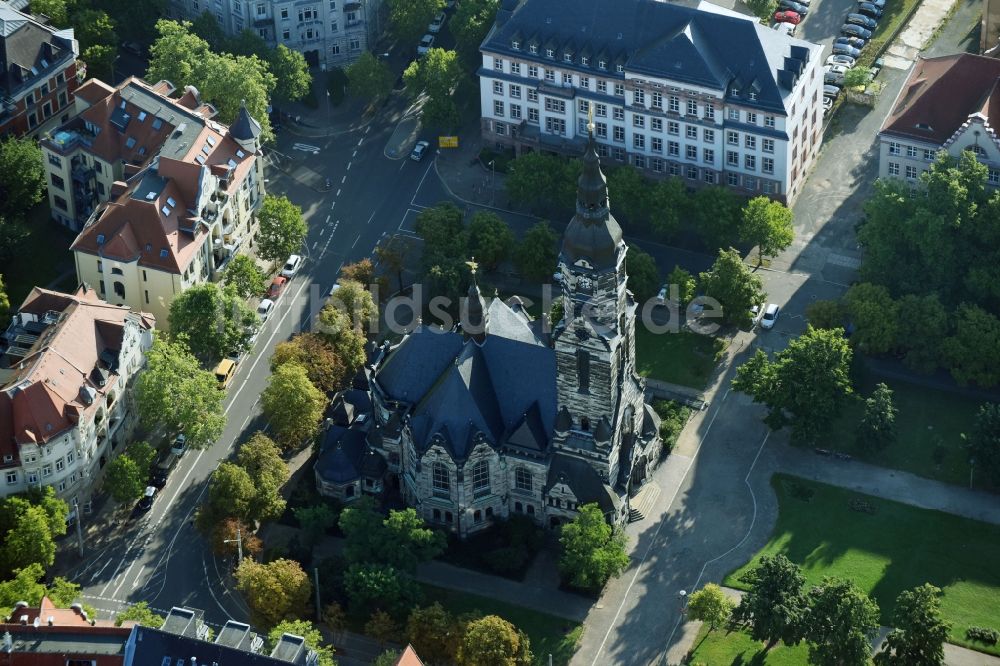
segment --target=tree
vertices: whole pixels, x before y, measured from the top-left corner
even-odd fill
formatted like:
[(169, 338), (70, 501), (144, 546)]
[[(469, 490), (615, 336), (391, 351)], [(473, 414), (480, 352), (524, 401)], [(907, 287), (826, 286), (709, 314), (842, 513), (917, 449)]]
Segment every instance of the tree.
[(783, 204), (764, 196), (759, 196), (750, 200), (742, 210), (742, 224), (740, 230), (740, 239), (758, 247), (758, 265), (762, 264), (764, 255), (773, 257), (791, 245), (794, 235), (792, 224), (792, 212)]
[(75, 11), (72, 21), (74, 28), (74, 36), (78, 41), (81, 52), (94, 45), (116, 46), (118, 41), (114, 20), (109, 16), (107, 12), (101, 9), (82, 8)]
[(266, 278), (255, 262), (249, 255), (239, 254), (232, 258), (223, 273), (223, 281), (226, 286), (232, 286), (241, 298), (248, 299), (254, 296), (258, 296), (265, 291), (267, 284)]
[(275, 79), (274, 94), (275, 99), (288, 102), (302, 99), (309, 93), (312, 81), (308, 65), (302, 53), (288, 48), (283, 44), (278, 44), (276, 48), (270, 52), (267, 62)]
[(694, 277), (686, 270), (678, 265), (677, 264), (668, 276), (666, 281), (667, 285), (676, 285), (678, 289), (678, 297), (679, 301), (678, 306), (682, 308), (686, 307), (696, 295), (697, 283)]
[(655, 210), (654, 189), (650, 182), (636, 169), (630, 166), (622, 166), (609, 171), (607, 182), (609, 199), (614, 207), (616, 217), (620, 216), (623, 221), (642, 228), (648, 227), (650, 218)]
[(125, 610), (119, 612), (115, 618), (115, 626), (120, 626), (127, 621), (133, 621), (140, 625), (157, 629), (161, 627), (165, 620), (165, 618), (153, 612), (145, 601), (141, 601), (127, 607)]
[(488, 211), (478, 211), (472, 217), (467, 228), (469, 252), (481, 266), (488, 270), (494, 270), (503, 261), (508, 258), (515, 244), (515, 238), (507, 223), (495, 213)]
[(743, 261), (738, 251), (733, 248), (726, 250), (719, 250), (718, 256), (709, 271), (700, 274), (699, 279), (706, 296), (713, 298), (721, 305), (724, 323), (747, 327), (752, 323), (750, 308), (763, 302), (766, 297), (760, 277), (752, 273)]
[(149, 470), (140, 469), (134, 460), (128, 456), (123, 454), (112, 460), (108, 467), (105, 480), (105, 484), (115, 501), (124, 505), (132, 503), (141, 497), (145, 488)]
[(875, 666), (938, 666), (944, 663), (943, 643), (947, 640), (951, 625), (942, 619), (940, 607), (941, 590), (928, 583), (902, 592), (896, 599), (893, 618), (894, 629), (887, 635), (883, 648), (874, 658)]
[(389, 11), (390, 31), (396, 40), (405, 44), (416, 43), (424, 32), (436, 13), (444, 8), (444, 0), (389, 0)]
[(421, 517), (411, 508), (390, 511), (389, 516), (384, 518), (376, 512), (373, 503), (366, 497), (343, 509), (338, 523), (345, 536), (344, 554), (349, 562), (372, 563), (387, 565), (406, 573), (414, 573), (419, 563), (432, 559), (443, 552), (446, 541), (441, 533), (428, 528)]
[(886, 287), (869, 283), (859, 283), (850, 287), (844, 297), (844, 306), (847, 315), (856, 328), (851, 340), (859, 350), (868, 354), (883, 354), (895, 347), (897, 335), (898, 317), (898, 307), (891, 297)]
[(368, 564), (351, 564), (344, 575), (344, 585), (351, 612), (357, 618), (369, 617), (377, 610), (383, 610), (392, 615), (401, 615), (419, 599), (420, 589), (411, 577), (388, 565)]
[(150, 43), (154, 37), (154, 27), (158, 18), (166, 14), (167, 10), (167, 0), (150, 0), (142, 2), (135, 2), (131, 0), (101, 0), (100, 5), (109, 15), (118, 27), (123, 38), (146, 44)]
[(777, 353), (772, 362), (761, 349), (743, 365), (738, 368), (732, 387), (751, 396), (753, 400), (768, 407), (768, 414), (764, 421), (774, 430), (790, 425), (792, 429), (792, 441), (798, 444), (811, 443), (826, 430), (839, 413), (852, 389), (849, 374), (851, 351), (841, 329), (825, 330), (808, 327), (805, 334), (793, 340), (786, 349)]
[(962, 303), (957, 308), (954, 319), (955, 327), (953, 335), (944, 341), (942, 353), (950, 365), (951, 374), (960, 385), (965, 385), (971, 382), (983, 387), (991, 387), (1000, 382), (1000, 319), (979, 306)]
[(599, 590), (613, 577), (620, 575), (628, 565), (629, 559), (626, 549), (627, 537), (621, 532), (612, 530), (597, 504), (587, 504), (580, 507), (578, 515), (562, 527), (559, 539), (563, 551), (558, 565), (562, 576), (573, 586), (588, 590)]
[(20, 138), (8, 137), (0, 141), (0, 215), (15, 220), (23, 219), (24, 212), (41, 202), (45, 194), (46, 181), (41, 150), (31, 137)]
[(376, 282), (375, 271), (375, 267), (371, 259), (367, 257), (359, 261), (343, 265), (340, 270), (340, 279), (357, 282), (367, 287), (371, 287)]
[(151, 46), (149, 65), (145, 79), (151, 81), (168, 80), (181, 90), (187, 84), (197, 85), (196, 73), (201, 63), (207, 60), (212, 55), (208, 42), (191, 32), (191, 23), (161, 19), (156, 22), (156, 31), (159, 36)]
[(777, 0), (745, 0), (748, 9), (763, 22), (770, 22), (771, 18), (777, 9), (778, 4)]
[(856, 434), (856, 439), (859, 445), (869, 450), (879, 450), (884, 448), (894, 441), (896, 436), (895, 423), (897, 412), (893, 402), (893, 391), (884, 383), (879, 383), (875, 388), (872, 394), (865, 402), (865, 409)]
[(237, 457), (237, 462), (248, 474), (256, 490), (256, 496), (253, 504), (254, 508), (249, 517), (254, 520), (263, 521), (277, 519), (285, 510), (285, 501), (279, 491), (289, 477), (290, 473), (286, 464), (281, 456), (281, 451), (277, 444), (262, 432), (257, 432), (245, 443), (240, 448)]
[(879, 609), (877, 604), (848, 580), (825, 578), (821, 585), (813, 587), (808, 594), (809, 607), (805, 617), (805, 636), (809, 643), (809, 662), (818, 666), (865, 666), (869, 663), (871, 652), (871, 642), (879, 627)]
[(244, 522), (249, 522), (254, 511), (253, 505), (258, 493), (249, 474), (241, 467), (231, 462), (222, 462), (210, 477), (206, 502), (199, 508), (198, 519), (199, 528), (207, 532), (213, 530), (227, 517), (232, 517)]
[(87, 73), (90, 77), (111, 80), (114, 78), (114, 62), (117, 56), (117, 47), (110, 45), (96, 44), (81, 50), (81, 58), (87, 65)]
[(681, 221), (689, 216), (688, 208), (691, 201), (685, 186), (680, 178), (669, 177), (657, 182), (653, 187), (653, 210), (650, 220), (650, 228), (657, 237), (666, 240), (673, 239), (681, 225)]
[(388, 649), (379, 654), (373, 662), (371, 666), (396, 666), (401, 653), (397, 650)]
[(861, 66), (856, 66), (848, 69), (844, 75), (844, 83), (845, 87), (850, 87), (864, 86), (870, 79), (870, 73), (868, 68)]
[(627, 283), (628, 287), (633, 293), (637, 301), (642, 303), (654, 297), (657, 293), (660, 285), (659, 280), (659, 272), (654, 258), (650, 254), (633, 245), (629, 249), (626, 259), (626, 268), (628, 276)]
[(842, 304), (838, 301), (834, 300), (815, 300), (806, 307), (806, 321), (815, 328), (827, 329), (844, 328), (844, 312)]
[(528, 637), (509, 622), (496, 615), (489, 615), (470, 623), (460, 644), (457, 656), (458, 663), (463, 666), (528, 666), (534, 662)]
[(993, 403), (985, 403), (978, 409), (971, 431), (963, 436), (971, 458), (975, 461), (975, 465), (986, 473), (994, 485), (1000, 485), (1000, 405)]
[(293, 514), (300, 525), (307, 544), (311, 547), (315, 545), (329, 529), (337, 523), (338, 516), (327, 504), (323, 503), (310, 506), (298, 507), (293, 510)]
[(222, 405), (224, 393), (217, 388), (217, 381), (211, 373), (203, 370), (182, 341), (157, 336), (146, 355), (147, 367), (136, 382), (135, 399), (143, 427), (150, 430), (161, 424), (170, 432), (185, 432), (189, 447), (202, 448), (214, 442), (221, 436), (226, 420)]
[(897, 345), (905, 348), (903, 362), (905, 366), (917, 372), (928, 374), (937, 369), (940, 363), (943, 343), (948, 334), (949, 316), (937, 294), (918, 295), (908, 294), (901, 297), (897, 302)]
[(290, 363), (302, 366), (305, 370), (310, 381), (316, 388), (325, 393), (331, 392), (342, 386), (347, 372), (343, 362), (334, 349), (333, 346), (316, 333), (300, 333), (287, 342), (281, 342), (276, 345), (270, 362), (272, 372), (282, 365)]
[(218, 52), (222, 49), (226, 40), (226, 35), (216, 17), (210, 11), (206, 10), (202, 12), (191, 21), (190, 31), (202, 39), (206, 41), (212, 51)]
[(41, 14), (47, 16), (55, 26), (62, 28), (68, 27), (68, 10), (66, 0), (31, 0), (31, 11), (36, 14)]
[(206, 282), (188, 288), (176, 296), (170, 306), (169, 322), (172, 334), (184, 340), (192, 354), (207, 363), (213, 363), (234, 351), (242, 351), (247, 348), (250, 332), (258, 325), (258, 316), (238, 293), (234, 284), (220, 289), (216, 283)]
[(277, 440), (285, 450), (295, 448), (316, 434), (326, 403), (325, 395), (311, 383), (305, 369), (296, 364), (286, 364), (279, 367), (270, 377), (268, 386), (261, 394), (262, 409), (272, 426)]
[[(385, 244), (380, 243), (375, 249), (375, 254), (379, 263), (385, 266), (387, 272), (396, 274), (398, 287), (401, 291), (404, 287), (403, 270), (405, 268), (406, 250), (405, 246), (401, 248), (396, 246), (396, 241), (399, 241), (400, 237), (395, 237)], [(386, 286), (388, 289), (388, 282)]]
[(288, 256), (299, 250), (307, 234), (307, 225), (302, 216), (300, 208), (283, 196), (265, 195), (258, 215), (259, 227), (257, 239), (257, 253), (262, 259), (272, 262), (284, 262)]
[(806, 609), (806, 599), (802, 589), (805, 579), (798, 566), (781, 554), (773, 556), (763, 555), (758, 565), (743, 574), (740, 580), (751, 588), (743, 595), (739, 604), (733, 612), (734, 621), (747, 627), (752, 638), (761, 641), (767, 641), (768, 650), (780, 641), (793, 646), (802, 639), (802, 622)]
[(312, 591), (312, 587), (308, 576), (299, 563), (288, 559), (279, 559), (263, 564), (245, 558), (236, 570), (237, 589), (242, 592), (255, 618), (255, 623), (267, 627), (274, 627), (283, 621), (296, 616), (309, 604)]
[(365, 335), (355, 330), (350, 317), (332, 304), (326, 304), (321, 311), (317, 320), (317, 328), (319, 337), (331, 346), (345, 367), (345, 377), (352, 378), (365, 361), (366, 357), (365, 347), (367, 340)]
[(322, 617), (323, 621), (336, 636), (342, 632), (347, 628), (347, 619), (346, 614), (340, 604), (336, 602), (332, 602), (324, 607), (322, 613)]
[(406, 638), (423, 660), (428, 664), (447, 663), (454, 662), (463, 632), (458, 631), (456, 619), (438, 603), (436, 602), (430, 606), (412, 609), (406, 623)]
[(468, 233), (464, 226), (462, 211), (450, 202), (445, 202), (422, 212), (418, 215), (415, 226), (416, 233), (424, 239), (424, 247), (421, 257), (424, 276), (429, 285), (431, 295), (447, 296), (455, 300), (460, 296), (461, 277), (465, 261), (469, 260)]
[(3, 275), (0, 273), (0, 320), (7, 321), (10, 313), (10, 304), (9, 299), (3, 279)]
[(690, 200), (690, 213), (697, 232), (709, 248), (723, 248), (735, 243), (740, 236), (741, 210), (739, 198), (724, 186), (710, 186), (698, 190)]
[(334, 651), (331, 646), (324, 644), (321, 632), (309, 620), (283, 620), (273, 627), (268, 634), (269, 652), (272, 651), (283, 635), (286, 633), (302, 637), (307, 648), (316, 652), (318, 659), (317, 666), (335, 666)]
[(45, 569), (40, 563), (33, 563), (24, 567), (14, 570), (10, 579), (0, 581), (0, 613), (4, 619), (9, 617), (11, 608), (19, 601), (25, 601), (32, 605), (38, 604), (46, 593), (45, 584), (41, 582), (45, 575)]
[(56, 548), (48, 517), (43, 508), (16, 497), (10, 497), (4, 502), (3, 509), (8, 510), (14, 509), (13, 526), (6, 530), (0, 550), (0, 565), (4, 571), (13, 571), (36, 563), (48, 568), (54, 563)]
[[(407, 92), (414, 99), (426, 93), (426, 99), (421, 109), (421, 119), (426, 126), (449, 129), (457, 126), (460, 120), (453, 92), (462, 74), (455, 51), (449, 51), (439, 48), (432, 48), (422, 57), (410, 63), (403, 74)], [(413, 4), (419, 4), (429, 0), (396, 0)]]
[(489, 30), (493, 26), (500, 0), (467, 0), (459, 5), (449, 23), (450, 30), (455, 39), (455, 47), (462, 63), (467, 71), (474, 72), (481, 63), (481, 55), (479, 49)]
[(718, 585), (709, 582), (700, 590), (692, 594), (688, 601), (687, 616), (692, 619), (701, 621), (709, 625), (711, 631), (728, 622), (735, 606), (734, 602), (728, 598)]
[(537, 281), (545, 281), (551, 279), (551, 275), (557, 264), (558, 258), (557, 243), (559, 238), (546, 221), (539, 221), (528, 229), (518, 246), (515, 255), (515, 259), (518, 269), (523, 276)]
[(368, 101), (375, 101), (387, 96), (391, 92), (393, 84), (393, 74), (388, 65), (370, 52), (365, 51), (354, 63), (347, 67), (346, 72), (349, 89), (352, 95)]
[(533, 210), (568, 216), (572, 212), (577, 190), (577, 180), (583, 167), (580, 160), (567, 160), (538, 152), (531, 152), (517, 157), (509, 164), (505, 187), (511, 201), (527, 205)]
[(221, 556), (238, 556), (242, 550), (243, 556), (259, 557), (263, 550), (263, 541), (253, 533), (253, 528), (247, 523), (237, 518), (223, 518), (211, 531), (211, 541), (213, 552)]
[(355, 331), (359, 333), (368, 333), (377, 322), (378, 309), (369, 290), (362, 283), (342, 278), (338, 282), (338, 289), (328, 298), (328, 303), (335, 307), (345, 314), (349, 316)]
[(365, 624), (364, 629), (364, 633), (377, 641), (382, 648), (385, 644), (395, 640), (399, 633), (399, 629), (391, 616), (383, 610), (376, 610)]

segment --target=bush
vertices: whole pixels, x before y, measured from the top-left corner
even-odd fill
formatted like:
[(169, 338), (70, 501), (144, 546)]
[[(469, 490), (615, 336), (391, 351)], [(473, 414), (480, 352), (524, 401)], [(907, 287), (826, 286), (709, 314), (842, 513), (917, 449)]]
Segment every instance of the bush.
[(971, 626), (966, 631), (966, 638), (970, 640), (983, 643), (987, 645), (996, 645), (1000, 638), (1000, 632), (994, 629), (975, 626)]
[(529, 556), (528, 549), (522, 545), (501, 548), (485, 553), (482, 558), (485, 565), (496, 573), (502, 575), (509, 575), (514, 574), (526, 564)]
[(653, 403), (654, 410), (660, 416), (661, 422), (659, 431), (663, 444), (663, 454), (665, 455), (672, 451), (679, 435), (685, 424), (690, 414), (690, 408), (670, 400), (659, 400)]

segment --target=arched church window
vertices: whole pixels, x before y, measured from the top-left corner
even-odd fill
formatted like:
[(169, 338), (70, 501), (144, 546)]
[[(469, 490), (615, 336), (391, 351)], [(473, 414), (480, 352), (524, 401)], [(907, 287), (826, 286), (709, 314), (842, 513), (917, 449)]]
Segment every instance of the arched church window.
[(590, 368), (590, 353), (580, 348), (577, 352), (577, 365), (578, 387), (581, 390), (589, 390)]
[(473, 467), (472, 472), (473, 490), (476, 495), (488, 494), (490, 491), (489, 466), (487, 461), (479, 461)]
[(581, 420), (581, 429), (585, 431), (589, 431), (590, 429), (590, 422), (588, 418), (584, 416)]
[(433, 464), (432, 471), (432, 486), (435, 494), (445, 495), (446, 496), (450, 494), (450, 478), (448, 468), (442, 463), (438, 462)]

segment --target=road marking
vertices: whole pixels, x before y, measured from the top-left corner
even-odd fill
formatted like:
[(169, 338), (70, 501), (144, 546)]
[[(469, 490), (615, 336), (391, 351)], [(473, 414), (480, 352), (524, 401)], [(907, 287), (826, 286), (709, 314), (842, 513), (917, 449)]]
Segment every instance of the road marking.
[(352, 250), (357, 244), (357, 243), (360, 239), (360, 233), (352, 245)]
[[(342, 190), (339, 187), (336, 194), (336, 197), (339, 197), (341, 193)], [(335, 204), (337, 202), (334, 202), (334, 206)], [(332, 205), (331, 208), (333, 207)]]
[[(207, 587), (211, 596), (220, 609), (221, 609), (228, 619), (233, 620), (232, 616), (228, 613), (227, 609), (221, 604), (216, 596), (214, 591), (210, 583)], [(206, 583), (208, 580), (208, 576), (207, 565), (204, 558), (204, 552), (203, 554), (203, 567)]]
[(325, 220), (325, 224), (328, 224), (331, 218), (331, 215), (328, 214)]
[[(360, 140), (359, 138), (358, 146), (359, 148), (362, 144), (364, 139), (362, 137)], [(366, 133), (367, 135), (367, 130)]]
[(358, 150), (354, 150), (352, 154), (352, 159), (355, 158), (356, 158)]
[[(342, 178), (342, 183), (343, 185), (346, 180), (346, 173)], [(339, 195), (339, 189), (338, 191), (338, 197)]]
[(320, 235), (323, 236), (325, 233), (326, 229), (324, 226), (320, 231)]
[(414, 193), (410, 203), (412, 205), (416, 205), (415, 202), (416, 195), (422, 187), (423, 184), (432, 166), (433, 166), (436, 161), (432, 160), (425, 170), (425, 171)]
[(119, 591), (126, 581), (129, 574), (133, 567), (138, 556), (130, 563), (130, 564), (123, 575), (121, 583), (116, 587), (112, 594), (112, 598), (116, 598)]
[(371, 128), (370, 124), (366, 129), (364, 133), (366, 135), (370, 132)]
[[(626, 590), (618, 609), (593, 659), (591, 666), (596, 666), (611, 633), (616, 627), (625, 604), (644, 564), (657, 540), (662, 527), (667, 521), (660, 519), (658, 524), (638, 564)], [(700, 452), (702, 446), (721, 409), (721, 404), (717, 409), (700, 440), (698, 447), (691, 458), (669, 502), (666, 506), (666, 510), (669, 511)]]
[(132, 584), (132, 589), (136, 588), (139, 584), (139, 580), (144, 572), (145, 566), (144, 566), (140, 568), (140, 569)]
[(348, 172), (351, 168), (352, 164), (352, 162), (349, 162), (346, 169)]
[(366, 223), (366, 226), (370, 224), (373, 219), (375, 215), (375, 211), (374, 210)]
[(105, 564), (105, 565), (92, 575), (91, 580), (94, 580), (110, 565), (114, 558), (112, 556)]
[(400, 166), (398, 170), (400, 171), (406, 166), (406, 162), (405, 161), (401, 161)]
[(315, 250), (317, 246), (318, 242), (319, 241), (314, 241), (311, 247), (312, 250)]

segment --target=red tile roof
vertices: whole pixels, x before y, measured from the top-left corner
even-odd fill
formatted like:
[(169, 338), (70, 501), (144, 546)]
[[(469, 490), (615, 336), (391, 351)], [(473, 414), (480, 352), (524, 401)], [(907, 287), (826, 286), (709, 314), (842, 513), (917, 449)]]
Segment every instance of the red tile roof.
[(424, 664), (417, 654), (413, 647), (408, 644), (397, 660), (394, 666), (424, 666)]
[[(0, 390), (0, 454), (11, 455), (18, 461), (18, 444), (49, 441), (76, 424), (80, 415), (97, 409), (109, 389), (95, 383), (92, 373), (99, 365), (100, 354), (105, 350), (120, 351), (124, 321), (133, 314), (129, 307), (111, 305), (101, 300), (92, 289), (82, 288), (73, 296), (35, 287), (18, 312), (40, 315), (50, 311), (61, 313), (59, 319), (40, 334), (27, 356), (16, 365), (13, 376)], [(139, 325), (149, 330), (155, 324), (152, 315), (138, 313)], [(85, 387), (94, 397), (89, 405), (80, 394)]]
[[(37, 617), (41, 625), (60, 627), (115, 627), (114, 620), (99, 620), (95, 618), (88, 618), (82, 608), (60, 608), (54, 605), (47, 596), (43, 596), (38, 608), (28, 607), (13, 608), (11, 615), (7, 619), (7, 623), (16, 625), (25, 624), (31, 625)], [(123, 622), (123, 628), (127, 629), (134, 625), (134, 621)]]
[(881, 131), (889, 135), (912, 138), (936, 144), (944, 144), (972, 113), (984, 113), (994, 126), (1000, 122), (1000, 89), (997, 84), (1000, 77), (1000, 59), (964, 53), (932, 58), (919, 58), (910, 73)]

